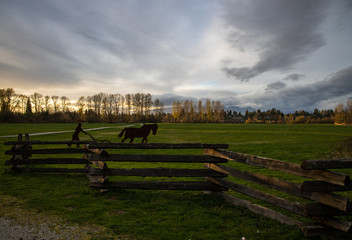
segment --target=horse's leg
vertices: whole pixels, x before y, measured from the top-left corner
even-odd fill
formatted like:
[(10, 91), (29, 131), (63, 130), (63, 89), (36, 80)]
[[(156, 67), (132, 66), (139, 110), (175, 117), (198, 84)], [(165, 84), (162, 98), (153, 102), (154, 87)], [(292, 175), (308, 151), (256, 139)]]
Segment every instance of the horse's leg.
[(122, 143), (128, 138), (124, 137), (126, 138), (123, 138)]
[(147, 139), (148, 138), (144, 137), (143, 136), (142, 143), (147, 143)]
[(134, 137), (129, 138), (131, 139), (130, 142), (131, 144), (133, 142), (134, 138)]

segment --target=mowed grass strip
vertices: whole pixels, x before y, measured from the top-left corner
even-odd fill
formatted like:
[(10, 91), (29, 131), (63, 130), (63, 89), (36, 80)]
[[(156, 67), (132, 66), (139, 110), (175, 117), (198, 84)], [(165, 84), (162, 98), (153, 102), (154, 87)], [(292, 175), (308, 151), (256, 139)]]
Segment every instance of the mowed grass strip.
[[(89, 182), (86, 176), (81, 174), (17, 173), (5, 171), (9, 167), (3, 164), (12, 156), (5, 156), (4, 152), (10, 148), (2, 143), (8, 140), (16, 140), (16, 138), (0, 138), (1, 149), (0, 164), (0, 194), (17, 197), (23, 201), (23, 207), (56, 215), (73, 222), (100, 225), (124, 239), (240, 239), (244, 236), (248, 239), (305, 239), (297, 227), (280, 224), (276, 221), (254, 214), (245, 208), (231, 206), (219, 197), (206, 195), (201, 192), (193, 191), (116, 190), (103, 194), (88, 187)], [(352, 126), (318, 125), (255, 125), (233, 124), (159, 124), (158, 134), (147, 137), (150, 143), (229, 143), (229, 150), (297, 163), (307, 159), (324, 159), (337, 148), (340, 142), (352, 136)], [(0, 124), (1, 135), (13, 135), (21, 133), (74, 130), (77, 124)], [(108, 129), (90, 132), (97, 140), (122, 141), (117, 136), (125, 124), (91, 124), (83, 123), (83, 129), (102, 127), (112, 127)], [(108, 167), (131, 168), (162, 167), (203, 168), (202, 164), (116, 163), (108, 162)], [(252, 171), (276, 177), (290, 182), (301, 182), (301, 178), (295, 176), (231, 162), (227, 164), (243, 171)], [(201, 154), (202, 150), (184, 150), (180, 151), (170, 150), (108, 150), (108, 152), (124, 153), (157, 154)], [(231, 178), (232, 180), (293, 201), (306, 201), (301, 199), (242, 180)], [(61, 133), (50, 135), (34, 136), (29, 139), (46, 141), (57, 140), (70, 140), (73, 133)], [(271, 206), (234, 192), (230, 193), (266, 206)], [(81, 140), (91, 140), (88, 135), (80, 134)], [(114, 180), (125, 180), (127, 177), (113, 177)], [(56, 166), (59, 167), (84, 167), (78, 165), (70, 166)], [(349, 174), (351, 170), (340, 170)], [(141, 178), (128, 177), (132, 180)], [(49, 147), (64, 147), (57, 145)], [(157, 178), (148, 178), (149, 181)], [(134, 141), (140, 142), (141, 138)]]

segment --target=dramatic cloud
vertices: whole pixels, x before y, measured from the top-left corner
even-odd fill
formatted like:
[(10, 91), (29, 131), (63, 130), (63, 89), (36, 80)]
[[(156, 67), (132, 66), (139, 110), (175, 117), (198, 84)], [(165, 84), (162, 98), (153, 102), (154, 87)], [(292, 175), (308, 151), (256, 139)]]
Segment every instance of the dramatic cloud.
[[(130, 91), (153, 90), (163, 92), (168, 87), (170, 91), (182, 81), (186, 79), (191, 67), (200, 59), (196, 50), (212, 20), (211, 4), (200, 9), (195, 2), (175, 1), (104, 1), (104, 5), (95, 1), (20, 1), (1, 1), (0, 6), (0, 48), (3, 55), (0, 59), (0, 73), (6, 75), (6, 81), (10, 82), (16, 81), (37, 83), (42, 86), (56, 84), (77, 86), (88, 81), (101, 82), (103, 91), (112, 87), (121, 87)], [(110, 86), (103, 86), (109, 82)]]
[(289, 87), (275, 92), (269, 95), (267, 94), (251, 94), (242, 98), (242, 105), (250, 101), (260, 103), (257, 107), (269, 109), (271, 106), (289, 112), (302, 109), (308, 110), (312, 110), (317, 107), (320, 107), (322, 101), (333, 100), (336, 98), (343, 97), (347, 100), (352, 94), (352, 66), (351, 66), (332, 74), (326, 79), (310, 84), (306, 84), (298, 86)]
[(319, 1), (306, 0), (302, 1), (280, 0), (267, 0), (255, 1), (248, 0), (244, 1), (225, 1), (225, 20), (232, 33), (228, 38), (234, 48), (238, 48), (244, 51), (254, 51), (258, 56), (258, 60), (252, 67), (224, 67), (223, 70), (227, 75), (242, 81), (247, 81), (265, 72), (274, 70), (278, 71), (282, 71), (290, 69), (296, 64), (306, 59), (307, 57), (325, 44), (324, 36), (321, 31), (320, 27), (326, 17), (326, 10), (329, 5), (327, 0)]
[(291, 74), (287, 76), (282, 80), (286, 80), (297, 81), (304, 77), (306, 75), (302, 74)]

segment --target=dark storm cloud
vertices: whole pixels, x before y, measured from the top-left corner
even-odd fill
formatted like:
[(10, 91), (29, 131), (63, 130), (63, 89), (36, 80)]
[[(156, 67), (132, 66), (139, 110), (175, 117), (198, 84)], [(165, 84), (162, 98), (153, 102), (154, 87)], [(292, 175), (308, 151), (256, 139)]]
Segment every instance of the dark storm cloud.
[(247, 81), (265, 72), (274, 70), (283, 71), (290, 69), (296, 64), (304, 60), (311, 54), (325, 44), (325, 40), (320, 27), (327, 15), (328, 1), (300, 0), (295, 1), (289, 0), (280, 0), (242, 1), (225, 1), (225, 13), (224, 18), (226, 23), (232, 32), (228, 39), (232, 46), (243, 51), (252, 50), (258, 54), (259, 59), (252, 67), (245, 67), (227, 66), (222, 69), (229, 77), (233, 77), (242, 81)]
[(346, 97), (346, 99), (352, 95), (352, 65), (335, 73), (331, 74), (328, 78), (314, 83), (291, 87), (286, 88), (272, 93), (273, 94), (265, 94), (248, 96), (242, 100), (261, 103), (263, 108), (269, 109), (273, 107), (291, 112), (299, 109), (312, 110), (324, 101), (328, 101), (340, 97)]
[(273, 90), (277, 90), (282, 89), (286, 87), (286, 84), (280, 81), (276, 81), (278, 82), (275, 82), (268, 84), (266, 90), (268, 91)]
[(288, 75), (282, 80), (286, 80), (297, 81), (304, 77), (306, 75), (304, 74), (292, 74)]

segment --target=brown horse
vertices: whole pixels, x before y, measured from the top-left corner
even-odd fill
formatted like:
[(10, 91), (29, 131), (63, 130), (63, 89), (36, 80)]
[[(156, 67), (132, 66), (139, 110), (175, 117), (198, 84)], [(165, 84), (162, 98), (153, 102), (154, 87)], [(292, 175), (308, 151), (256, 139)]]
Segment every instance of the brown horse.
[(152, 129), (153, 135), (157, 134), (156, 133), (158, 128), (158, 126), (155, 122), (154, 124), (146, 125), (146, 124), (144, 125), (140, 128), (124, 128), (118, 136), (118, 137), (122, 137), (125, 132), (125, 135), (122, 141), (122, 144), (126, 139), (130, 138), (130, 143), (132, 143), (135, 137), (136, 138), (142, 137), (142, 143), (147, 143), (147, 137)]

